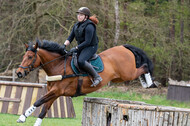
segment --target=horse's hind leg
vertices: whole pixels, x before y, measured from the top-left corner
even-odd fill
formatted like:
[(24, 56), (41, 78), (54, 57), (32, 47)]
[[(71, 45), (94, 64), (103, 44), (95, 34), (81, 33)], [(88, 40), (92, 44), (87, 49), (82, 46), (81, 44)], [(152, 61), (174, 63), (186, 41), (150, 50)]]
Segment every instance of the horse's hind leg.
[(135, 79), (142, 75), (143, 74), (148, 73), (148, 65), (147, 64), (143, 64), (142, 66), (136, 69), (136, 72), (134, 72), (133, 79)]
[(40, 106), (44, 103), (56, 97), (55, 93), (53, 92), (55, 91), (51, 91), (49, 92), (41, 98), (38, 100), (29, 108), (21, 115), (17, 121), (19, 123), (24, 123), (25, 122), (27, 117), (31, 115), (36, 109), (36, 108)]

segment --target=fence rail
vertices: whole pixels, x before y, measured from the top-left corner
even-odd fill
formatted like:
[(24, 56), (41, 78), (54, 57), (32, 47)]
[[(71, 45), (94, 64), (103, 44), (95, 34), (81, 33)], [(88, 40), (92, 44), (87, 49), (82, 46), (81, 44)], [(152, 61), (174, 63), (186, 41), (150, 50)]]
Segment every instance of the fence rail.
[(14, 80), (18, 78), (15, 74), (16, 70), (14, 68), (12, 71), (12, 76), (0, 76), (0, 80), (3, 79), (3, 80), (6, 79), (10, 79), (14, 82), (16, 81)]

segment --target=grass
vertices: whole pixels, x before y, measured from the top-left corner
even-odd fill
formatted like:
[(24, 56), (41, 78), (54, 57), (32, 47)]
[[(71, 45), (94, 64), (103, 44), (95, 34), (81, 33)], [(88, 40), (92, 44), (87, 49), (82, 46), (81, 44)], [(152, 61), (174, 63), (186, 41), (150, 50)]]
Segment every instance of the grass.
[[(81, 96), (73, 99), (74, 109), (75, 107), (76, 118), (72, 119), (70, 119), (46, 118), (43, 119), (42, 126), (81, 126), (82, 116), (83, 102), (83, 98), (86, 97), (100, 97), (125, 100), (142, 101), (151, 104), (167, 106), (179, 107), (184, 108), (190, 108), (190, 103), (184, 102), (170, 101), (166, 99), (166, 96), (162, 95), (155, 95), (153, 96), (145, 94), (140, 94), (133, 92), (123, 92), (118, 90), (114, 88), (113, 88), (106, 91), (96, 92), (89, 94), (86, 96)], [(16, 121), (19, 117), (18, 115), (4, 114), (0, 114), (0, 126), (32, 126), (35, 122), (37, 118), (35, 117), (31, 117), (27, 118), (26, 122), (22, 124), (20, 124), (16, 123)]]

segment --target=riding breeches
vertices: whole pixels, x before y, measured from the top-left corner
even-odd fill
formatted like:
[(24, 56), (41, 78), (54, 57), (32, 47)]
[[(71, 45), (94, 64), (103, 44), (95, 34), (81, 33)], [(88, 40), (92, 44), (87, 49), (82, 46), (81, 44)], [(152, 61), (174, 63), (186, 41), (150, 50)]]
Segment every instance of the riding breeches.
[(78, 64), (80, 68), (83, 68), (85, 63), (85, 61), (89, 60), (96, 52), (98, 48), (98, 45), (94, 45), (96, 46), (90, 46), (83, 49), (77, 54), (79, 54), (78, 57)]

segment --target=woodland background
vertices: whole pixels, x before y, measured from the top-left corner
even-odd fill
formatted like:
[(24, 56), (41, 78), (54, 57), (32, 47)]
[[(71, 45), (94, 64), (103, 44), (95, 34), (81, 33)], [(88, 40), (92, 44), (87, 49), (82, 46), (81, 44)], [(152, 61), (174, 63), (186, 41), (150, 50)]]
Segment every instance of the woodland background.
[[(25, 52), (25, 47), (23, 43), (27, 43), (32, 40), (34, 43), (37, 36), (42, 40), (44, 39), (49, 40), (63, 44), (70, 32), (75, 22), (77, 21), (75, 12), (82, 6), (86, 6), (90, 9), (92, 14), (96, 14), (99, 20), (99, 24), (97, 25), (97, 29), (99, 40), (99, 48), (98, 52), (101, 52), (116, 45), (130, 44), (143, 49), (154, 63), (154, 78), (164, 84), (166, 83), (169, 77), (176, 80), (190, 80), (190, 0), (0, 0), (0, 72), (5, 72), (10, 69), (17, 68), (20, 63)], [(74, 41), (68, 49), (77, 44)]]

